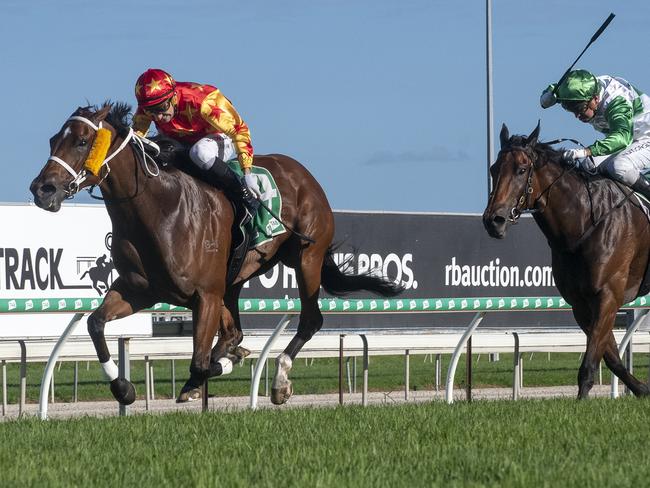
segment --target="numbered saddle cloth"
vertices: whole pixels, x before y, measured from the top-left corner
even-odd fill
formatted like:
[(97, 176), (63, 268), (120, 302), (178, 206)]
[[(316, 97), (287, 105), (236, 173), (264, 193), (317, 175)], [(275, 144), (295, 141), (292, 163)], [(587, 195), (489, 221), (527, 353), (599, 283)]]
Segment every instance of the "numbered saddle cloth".
[[(261, 205), (252, 220), (252, 227), (250, 247), (257, 247), (269, 241), (275, 236), (286, 232), (286, 228)], [(257, 166), (252, 166), (251, 171), (256, 175), (261, 196), (260, 200), (280, 218), (282, 209), (282, 197), (275, 181), (271, 174), (267, 169)], [(241, 177), (243, 177), (243, 173), (237, 160), (234, 159), (227, 162), (231, 169)]]

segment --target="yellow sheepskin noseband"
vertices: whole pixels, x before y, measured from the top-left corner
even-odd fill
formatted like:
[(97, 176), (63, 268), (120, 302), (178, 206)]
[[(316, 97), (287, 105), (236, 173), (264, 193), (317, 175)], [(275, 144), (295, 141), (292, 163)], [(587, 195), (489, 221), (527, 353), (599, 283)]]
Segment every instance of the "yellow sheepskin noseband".
[(99, 127), (94, 142), (84, 166), (89, 171), (95, 176), (98, 176), (106, 156), (111, 143), (111, 133), (108, 129)]

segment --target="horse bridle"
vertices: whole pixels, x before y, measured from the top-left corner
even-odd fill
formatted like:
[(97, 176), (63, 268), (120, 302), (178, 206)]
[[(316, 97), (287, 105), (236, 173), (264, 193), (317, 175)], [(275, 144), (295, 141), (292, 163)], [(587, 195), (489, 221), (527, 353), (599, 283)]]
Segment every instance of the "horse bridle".
[[(516, 205), (511, 209), (509, 219), (511, 223), (516, 223), (523, 213), (541, 212), (533, 207), (539, 199), (552, 188), (557, 181), (569, 170), (576, 168), (574, 167), (565, 167), (563, 171), (546, 189), (541, 192), (539, 197), (534, 201), (532, 206), (528, 203), (529, 199), (533, 192), (532, 180), (533, 172), (538, 155), (533, 149), (527, 146), (510, 146), (500, 151), (500, 154), (504, 153), (517, 151), (524, 152), (530, 161), (530, 166), (528, 172), (526, 186)], [(584, 148), (585, 146), (580, 142), (571, 138), (560, 138), (545, 143), (551, 145), (569, 141), (578, 145)], [(590, 157), (593, 163), (593, 157), (589, 155), (589, 159)], [(519, 209), (524, 206), (522, 210)]]
[[(534, 150), (526, 146), (511, 146), (500, 151), (500, 154), (511, 152), (524, 152), (530, 161), (530, 165), (528, 169), (527, 180), (526, 185), (522, 194), (517, 200), (517, 203), (511, 209), (509, 213), (509, 221), (515, 224), (524, 212), (532, 212), (537, 211), (531, 207), (528, 202), (534, 190), (533, 189), (532, 181), (534, 165), (537, 159), (537, 155)], [(522, 206), (525, 207), (521, 210), (520, 210)]]
[[(67, 198), (72, 198), (80, 189), (81, 184), (88, 178), (88, 170), (84, 168), (78, 173), (63, 159), (51, 154), (48, 159), (57, 163), (63, 167), (73, 178), (64, 191)], [(120, 153), (132, 139), (134, 134), (133, 129), (129, 127), (129, 132), (120, 145), (115, 151), (104, 159), (100, 168), (106, 168), (105, 173), (101, 178), (98, 184), (107, 178), (110, 172), (110, 167), (107, 163)], [(88, 118), (82, 116), (72, 115), (64, 124), (64, 128), (70, 121), (79, 121), (86, 124), (97, 132), (102, 126), (102, 121), (97, 125)], [(92, 145), (89, 145), (89, 152)]]

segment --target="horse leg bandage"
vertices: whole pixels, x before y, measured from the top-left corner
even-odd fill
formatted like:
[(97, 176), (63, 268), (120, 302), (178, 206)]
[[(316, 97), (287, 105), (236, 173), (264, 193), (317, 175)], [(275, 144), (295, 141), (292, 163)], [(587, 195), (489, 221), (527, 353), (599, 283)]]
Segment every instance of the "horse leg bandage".
[(104, 373), (104, 375), (108, 381), (112, 381), (119, 377), (119, 371), (117, 366), (113, 360), (110, 357), (109, 360), (105, 362), (100, 364)]
[(221, 364), (222, 370), (222, 374), (224, 375), (229, 374), (231, 373), (233, 368), (233, 364), (231, 360), (225, 357), (221, 357), (217, 362)]

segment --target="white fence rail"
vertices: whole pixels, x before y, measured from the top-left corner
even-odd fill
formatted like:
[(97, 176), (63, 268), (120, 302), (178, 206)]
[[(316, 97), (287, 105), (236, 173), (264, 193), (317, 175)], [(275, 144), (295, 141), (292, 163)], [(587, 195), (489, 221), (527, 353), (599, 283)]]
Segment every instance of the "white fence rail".
[[(550, 329), (476, 329), (487, 312), (509, 310), (560, 310), (568, 307), (561, 299), (554, 297), (519, 297), (513, 298), (387, 300), (323, 300), (321, 304), (324, 313), (380, 313), (395, 312), (428, 313), (456, 311), (475, 312), (474, 318), (466, 329), (427, 329), (414, 331), (386, 330), (337, 330), (321, 331), (301, 351), (301, 357), (327, 357), (364, 356), (364, 400), (367, 389), (367, 358), (369, 354), (421, 354), (452, 354), (446, 385), (446, 400), (453, 403), (453, 382), (460, 354), (465, 351), (468, 339), (472, 336), (472, 353), (514, 351), (513, 380), (513, 399), (519, 396), (521, 368), (520, 355), (524, 352), (584, 352), (586, 341), (584, 334), (576, 328)], [(65, 333), (59, 338), (0, 339), (0, 359), (6, 362), (48, 361), (41, 386), (39, 409), (41, 418), (47, 418), (48, 392), (54, 366), (57, 360), (85, 360), (96, 359), (91, 341), (77, 339), (67, 342), (67, 337), (81, 317), (97, 306), (96, 299), (92, 307), (86, 307), (79, 299), (75, 302), (76, 314)], [(247, 312), (273, 311), (286, 313), (272, 334), (247, 333), (242, 345), (252, 351), (252, 357), (258, 359), (251, 383), (250, 408), (256, 408), (261, 375), (268, 356), (282, 351), (292, 335), (283, 333), (290, 320), (299, 310), (299, 300), (273, 300), (271, 306), (267, 307), (264, 300), (253, 301), (247, 300)], [(119, 364), (128, 370), (129, 359), (173, 359), (190, 357), (192, 350), (191, 338), (107, 337), (109, 349), (119, 357)], [(644, 314), (628, 330), (615, 332), (622, 353), (633, 338), (636, 345), (650, 345), (650, 334), (646, 328), (639, 329), (645, 318)], [(645, 308), (648, 301), (643, 297), (627, 306), (631, 308)], [(14, 301), (11, 312), (5, 308), (0, 298), (0, 312), (16, 313), (17, 306)], [(21, 374), (21, 412), (24, 402), (24, 375)], [(612, 382), (612, 397), (618, 396), (617, 382), (615, 377)], [(3, 398), (6, 398), (6, 373), (3, 367)], [(31, 303), (30, 312), (43, 313)], [(404, 395), (409, 395), (407, 383)], [(127, 413), (127, 408), (121, 408), (121, 413)], [(405, 373), (408, 384), (408, 369)], [(31, 313), (22, 310), (17, 313)]]

